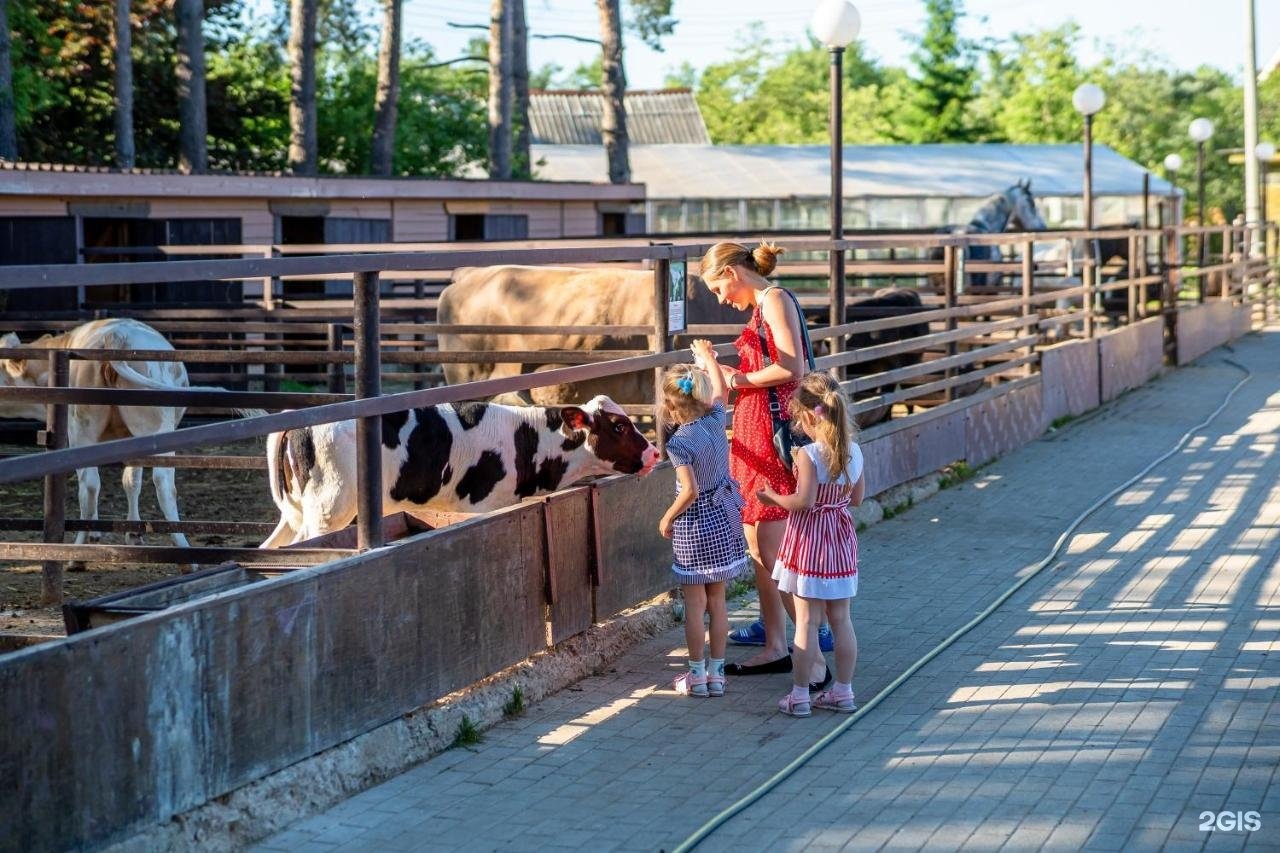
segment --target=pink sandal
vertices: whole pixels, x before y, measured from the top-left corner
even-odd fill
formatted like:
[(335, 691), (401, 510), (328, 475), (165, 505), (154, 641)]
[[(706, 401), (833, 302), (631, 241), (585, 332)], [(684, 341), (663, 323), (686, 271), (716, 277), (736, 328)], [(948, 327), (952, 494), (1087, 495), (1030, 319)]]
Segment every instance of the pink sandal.
[(831, 689), (822, 691), (812, 698), (812, 707), (843, 713), (852, 713), (857, 710), (853, 692), (844, 693)]
[(684, 672), (673, 680), (673, 687), (678, 694), (705, 698), (710, 695), (708, 689), (708, 676), (696, 676), (689, 672)]
[(724, 696), (726, 678), (722, 675), (713, 675), (709, 674), (707, 677), (707, 695), (711, 697), (720, 697)]
[(811, 706), (810, 701), (795, 699), (790, 692), (778, 701), (778, 707), (781, 712), (787, 715), (795, 717), (809, 717), (811, 714)]

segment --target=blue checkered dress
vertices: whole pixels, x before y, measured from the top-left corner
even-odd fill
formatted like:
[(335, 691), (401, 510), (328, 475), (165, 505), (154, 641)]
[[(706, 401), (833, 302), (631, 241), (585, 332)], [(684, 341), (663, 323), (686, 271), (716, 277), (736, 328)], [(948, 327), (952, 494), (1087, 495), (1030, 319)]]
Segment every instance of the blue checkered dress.
[(673, 522), (673, 573), (678, 584), (702, 584), (726, 581), (738, 576), (747, 564), (746, 544), (742, 524), (742, 499), (738, 485), (729, 474), (725, 408), (717, 402), (709, 413), (700, 419), (680, 426), (665, 446), (674, 466), (691, 465), (699, 494), (692, 505)]

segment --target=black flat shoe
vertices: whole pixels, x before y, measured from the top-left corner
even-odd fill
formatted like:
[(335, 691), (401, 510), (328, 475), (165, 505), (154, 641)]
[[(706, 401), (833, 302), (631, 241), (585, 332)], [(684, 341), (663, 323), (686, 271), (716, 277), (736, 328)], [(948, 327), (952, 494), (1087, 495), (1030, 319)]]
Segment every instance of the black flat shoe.
[(833, 681), (833, 673), (827, 665), (823, 679), (819, 682), (809, 682), (809, 692), (817, 692), (826, 688)]
[(767, 674), (790, 673), (792, 669), (792, 658), (788, 655), (766, 663), (750, 665), (735, 663), (726, 663), (725, 670), (726, 675), (741, 676)]

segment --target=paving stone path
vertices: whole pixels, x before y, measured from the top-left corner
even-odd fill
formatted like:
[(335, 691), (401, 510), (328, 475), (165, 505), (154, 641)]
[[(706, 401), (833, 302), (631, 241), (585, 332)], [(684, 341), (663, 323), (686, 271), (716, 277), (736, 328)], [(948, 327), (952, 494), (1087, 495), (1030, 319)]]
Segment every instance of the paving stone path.
[[(1280, 331), (1268, 331), (1219, 350), (982, 469), (975, 478), (863, 533), (861, 593), (853, 607), (862, 655), (853, 686), (865, 701), (984, 606), (1048, 551), (1068, 522), (1099, 496), (1137, 472), (1215, 408), (1242, 373), (1224, 361), (1228, 356), (1255, 372), (1223, 414), (1183, 450), (1087, 519), (1058, 561), (781, 785), (705, 840), (698, 850), (1053, 849), (1280, 849), (1280, 536)], [(786, 676), (731, 679), (725, 699), (680, 698), (669, 687), (684, 661), (683, 634), (678, 627), (628, 653), (613, 666), (490, 730), (475, 748), (452, 750), (261, 843), (258, 850), (670, 850), (718, 811), (754, 788), (844, 718), (820, 712), (798, 721), (773, 710), (789, 683)], [(1220, 812), (1256, 812), (1259, 829), (1233, 829)]]

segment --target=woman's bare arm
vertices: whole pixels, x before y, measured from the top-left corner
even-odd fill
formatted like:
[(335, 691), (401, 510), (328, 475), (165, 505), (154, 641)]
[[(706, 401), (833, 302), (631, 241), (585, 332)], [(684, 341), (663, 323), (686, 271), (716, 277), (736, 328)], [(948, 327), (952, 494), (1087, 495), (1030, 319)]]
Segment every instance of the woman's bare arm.
[(800, 324), (804, 320), (798, 314), (792, 299), (779, 289), (768, 291), (764, 298), (761, 309), (764, 320), (771, 330), (778, 357), (775, 362), (759, 370), (740, 375), (732, 387), (770, 387), (797, 380), (804, 375), (806, 363), (802, 350), (802, 336)]

